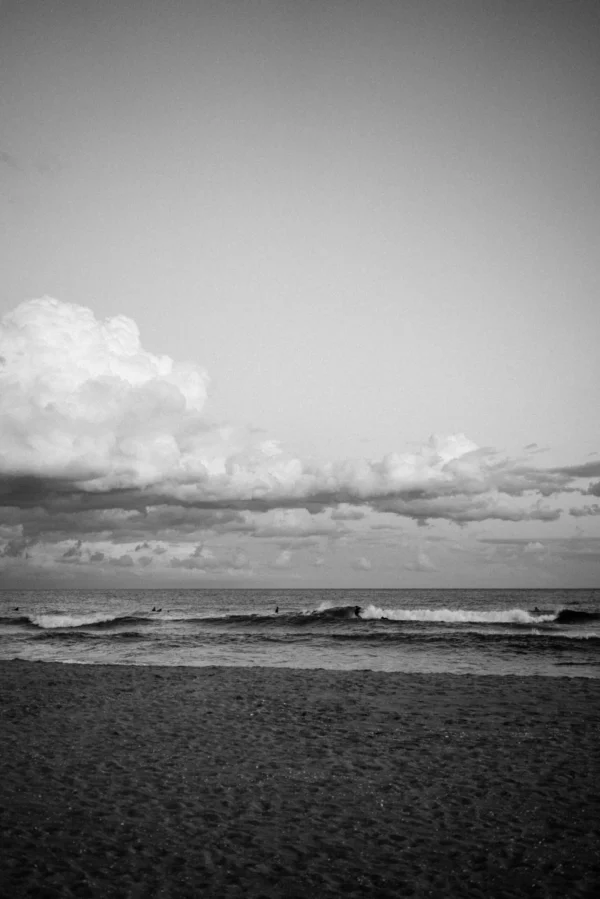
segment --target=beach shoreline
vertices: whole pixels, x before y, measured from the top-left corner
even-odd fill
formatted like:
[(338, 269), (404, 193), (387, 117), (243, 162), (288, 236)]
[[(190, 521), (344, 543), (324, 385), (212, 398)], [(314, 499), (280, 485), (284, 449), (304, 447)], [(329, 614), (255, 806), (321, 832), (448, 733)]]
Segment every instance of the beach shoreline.
[(0, 803), (3, 858), (0, 888), (1, 899), (35, 895), (50, 897), (330, 897), (467, 896), (592, 897), (600, 883), (600, 682), (592, 679), (411, 674), (313, 669), (69, 665), (13, 661), (0, 663), (1, 696)]

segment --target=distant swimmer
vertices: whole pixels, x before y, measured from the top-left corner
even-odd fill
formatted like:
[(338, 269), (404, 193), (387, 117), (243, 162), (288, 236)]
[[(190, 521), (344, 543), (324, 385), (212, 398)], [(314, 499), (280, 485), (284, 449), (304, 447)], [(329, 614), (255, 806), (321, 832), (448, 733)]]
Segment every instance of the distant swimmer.
[(354, 613), (356, 617), (360, 618), (361, 607), (357, 605), (354, 609)]
[(275, 610), (276, 615), (278, 612), (279, 614), (279, 607), (277, 606)]
[(157, 611), (155, 606), (153, 606), (152, 611), (153, 612)]
[(534, 613), (541, 614), (541, 610), (536, 606), (533, 610)]
[(15, 611), (18, 611), (19, 609), (19, 607), (13, 607), (14, 612)]

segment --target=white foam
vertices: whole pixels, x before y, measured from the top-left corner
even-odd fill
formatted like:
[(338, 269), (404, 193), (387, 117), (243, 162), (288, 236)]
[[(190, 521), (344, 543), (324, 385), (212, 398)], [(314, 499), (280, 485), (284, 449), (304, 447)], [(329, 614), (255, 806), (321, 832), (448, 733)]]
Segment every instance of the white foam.
[(508, 610), (493, 610), (487, 611), (441, 608), (443, 609), (384, 609), (370, 605), (361, 611), (361, 619), (380, 619), (384, 618), (397, 621), (422, 621), (454, 623), (495, 623), (533, 625), (545, 622), (551, 622), (555, 620), (555, 613), (543, 614), (532, 614), (527, 610), (516, 608)]
[(323, 600), (315, 610), (312, 609), (304, 610), (304, 614), (312, 614), (316, 611), (318, 613), (326, 611), (336, 606), (336, 604), (329, 600)]
[(115, 614), (110, 614), (106, 613), (75, 614), (65, 613), (51, 613), (32, 616), (30, 618), (31, 623), (44, 629), (70, 628), (96, 624), (115, 620)]

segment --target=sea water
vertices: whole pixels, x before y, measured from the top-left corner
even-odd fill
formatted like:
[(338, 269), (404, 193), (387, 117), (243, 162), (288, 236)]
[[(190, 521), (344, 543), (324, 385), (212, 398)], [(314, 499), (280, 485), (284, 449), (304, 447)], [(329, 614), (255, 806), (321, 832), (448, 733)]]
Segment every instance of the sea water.
[(600, 677), (600, 590), (195, 590), (4, 591), (0, 593), (0, 658), (91, 664), (187, 666), (252, 666), (495, 675)]

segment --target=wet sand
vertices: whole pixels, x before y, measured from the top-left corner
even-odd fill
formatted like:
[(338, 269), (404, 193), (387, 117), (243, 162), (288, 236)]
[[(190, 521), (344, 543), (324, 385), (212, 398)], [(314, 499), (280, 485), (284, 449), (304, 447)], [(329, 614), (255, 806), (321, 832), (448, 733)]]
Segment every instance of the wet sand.
[(302, 899), (324, 897), (593, 897), (600, 885), (600, 681), (584, 679), (467, 677), (270, 669), (109, 667), (0, 662), (0, 896), (4, 899), (23, 897), (233, 897)]

